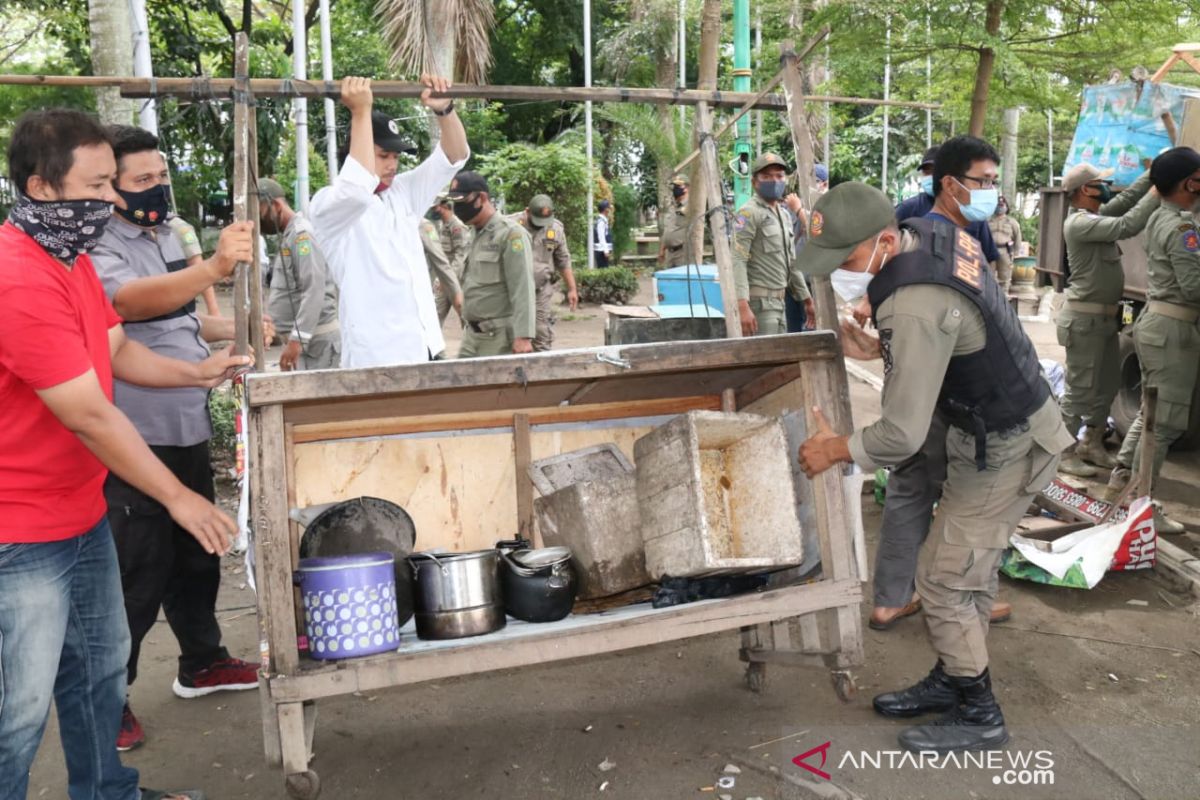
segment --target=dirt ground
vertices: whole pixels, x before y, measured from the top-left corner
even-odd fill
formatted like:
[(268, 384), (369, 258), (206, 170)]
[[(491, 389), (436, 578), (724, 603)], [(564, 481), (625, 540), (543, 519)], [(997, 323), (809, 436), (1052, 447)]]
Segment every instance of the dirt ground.
[[(735, 632), (603, 657), (427, 684), (373, 695), (333, 698), (320, 702), (313, 767), (321, 776), (324, 798), (619, 798), (629, 800), (680, 798), (867, 798), (871, 800), (1055, 798), (1183, 800), (1200, 796), (1200, 629), (1197, 604), (1151, 570), (1110, 576), (1090, 592), (1002, 580), (1001, 595), (1015, 606), (1012, 621), (994, 627), (989, 639), (995, 686), (1013, 737), (1002, 757), (1020, 759), (1041, 751), (1033, 767), (1049, 769), (1054, 785), (1008, 785), (1005, 780), (1047, 782), (1048, 774), (1007, 773), (1000, 764), (915, 768), (911, 763), (886, 763), (902, 724), (876, 717), (869, 704), (874, 693), (907, 685), (927, 672), (933, 660), (919, 615), (887, 633), (865, 631), (866, 664), (855, 672), (860, 692), (846, 705), (837, 699), (825, 669), (772, 666), (764, 693), (747, 691)], [(254, 691), (181, 701), (170, 693), (177, 649), (169, 630), (161, 620), (143, 645), (141, 677), (131, 691), (131, 701), (147, 732), (147, 744), (124, 758), (153, 787), (204, 788), (211, 800), (284, 797), (282, 775), (263, 763), (258, 699)], [(228, 647), (250, 660), (257, 654), (256, 621), (241, 562), (229, 559), (218, 607)], [(1200, 466), (1196, 454), (1172, 454), (1163, 493), (1169, 509), (1194, 527), (1175, 543), (1200, 553), (1200, 511), (1194, 500)], [(30, 797), (66, 797), (65, 772), (53, 718), (33, 771)], [(573, 315), (561, 311), (557, 347), (601, 344), (604, 313), (587, 306)], [(852, 378), (855, 419), (861, 425), (878, 416), (878, 393)], [(827, 742), (829, 782), (815, 777), (791, 759)], [(1030, 322), (1029, 330), (1044, 357), (1062, 359), (1051, 325)], [(868, 543), (873, 549), (880, 521), (879, 508), (863, 497)], [(733, 788), (715, 788), (727, 764), (735, 767)], [(862, 752), (883, 762), (879, 768), (862, 763)], [(447, 330), (452, 353), (459, 337)], [(805, 763), (821, 766), (819, 753)]]

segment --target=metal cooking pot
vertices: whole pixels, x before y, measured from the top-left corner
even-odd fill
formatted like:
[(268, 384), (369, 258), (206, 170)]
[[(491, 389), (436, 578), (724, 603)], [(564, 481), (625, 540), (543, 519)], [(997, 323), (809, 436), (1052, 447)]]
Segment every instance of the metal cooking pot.
[(498, 575), (499, 552), (492, 549), (465, 553), (414, 553), (407, 560), (413, 571), (413, 592), (417, 634), (420, 639), (454, 639), (487, 634), (503, 628), (506, 624)]
[(572, 551), (566, 547), (530, 549), (528, 540), (520, 538), (496, 543), (502, 560), (500, 572), (505, 611), (517, 619), (529, 622), (551, 622), (563, 619), (570, 613), (578, 592), (578, 579), (571, 563)]

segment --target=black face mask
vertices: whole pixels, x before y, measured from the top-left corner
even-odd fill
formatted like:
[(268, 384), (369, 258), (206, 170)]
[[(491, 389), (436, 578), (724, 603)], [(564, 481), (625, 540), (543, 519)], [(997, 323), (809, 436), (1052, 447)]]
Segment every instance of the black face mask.
[(474, 205), (478, 197), (474, 200), (455, 201), (453, 204), (454, 213), (463, 223), (469, 223), (477, 216), (481, 213), (481, 208)]
[(139, 226), (151, 228), (163, 223), (170, 208), (170, 197), (167, 185), (160, 184), (140, 192), (128, 192), (120, 189), (116, 190), (127, 205), (127, 209), (114, 208), (114, 210), (129, 222)]
[(428, 220), (435, 223), (441, 221), (441, 216), (439, 212), (435, 209), (431, 209), (425, 215)]
[(18, 229), (30, 236), (51, 256), (64, 261), (73, 262), (76, 256), (85, 254), (97, 245), (112, 215), (113, 205), (102, 200), (35, 201), (18, 192), (16, 201), (9, 213), (8, 220)]
[(672, 188), (672, 196), (676, 199), (682, 198), (687, 191), (685, 187), (677, 185), (673, 185)]
[(1097, 189), (1099, 193), (1096, 197), (1102, 205), (1103, 204), (1109, 202), (1114, 196), (1112, 188), (1106, 183), (1101, 183), (1091, 187)]

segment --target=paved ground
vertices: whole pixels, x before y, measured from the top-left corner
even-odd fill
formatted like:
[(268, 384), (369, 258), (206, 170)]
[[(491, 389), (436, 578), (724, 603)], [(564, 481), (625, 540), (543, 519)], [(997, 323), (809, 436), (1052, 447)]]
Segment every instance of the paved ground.
[[(762, 695), (745, 690), (736, 634), (717, 635), (584, 661), (451, 680), (368, 696), (351, 696), (322, 701), (314, 748), (326, 798), (620, 798), (630, 800), (685, 798), (839, 798), (959, 800), (966, 798), (1194, 799), (1200, 791), (1200, 639), (1197, 606), (1150, 571), (1108, 577), (1090, 593), (1002, 580), (1002, 595), (1016, 606), (1013, 620), (994, 628), (990, 640), (997, 691), (1014, 735), (1000, 765), (928, 768), (886, 763), (901, 725), (876, 717), (869, 707), (872, 694), (911, 683), (933, 662), (920, 618), (907, 620), (890, 633), (866, 632), (866, 665), (857, 671), (860, 693), (849, 705), (838, 702), (824, 669), (773, 667)], [(147, 745), (125, 757), (151, 786), (204, 787), (212, 800), (284, 797), (281, 775), (262, 763), (258, 700), (253, 692), (184, 701), (170, 692), (177, 649), (168, 628), (160, 622), (143, 647), (142, 677), (130, 694), (149, 736)], [(255, 619), (240, 563), (229, 561), (219, 606), (228, 645), (249, 659), (258, 651)], [(1200, 524), (1200, 511), (1188, 505), (1200, 480), (1200, 464), (1194, 454), (1171, 455), (1165, 499), (1182, 518)], [(30, 797), (65, 798), (65, 775), (53, 720), (34, 768)], [(560, 346), (598, 344), (603, 314), (593, 307), (560, 323)], [(1034, 767), (1052, 766), (1053, 786), (1004, 785), (1007, 760), (1032, 756), (1042, 750)], [(829, 741), (826, 783), (792, 764), (792, 758)], [(878, 395), (863, 383), (851, 381), (856, 420), (867, 423), (878, 414)], [(1028, 326), (1044, 356), (1061, 357), (1049, 325)], [(877, 535), (880, 514), (872, 499), (863, 498), (869, 545)], [(711, 791), (727, 763), (740, 769), (733, 789)], [(1200, 539), (1192, 532), (1178, 543), (1198, 552)], [(881, 761), (881, 769), (862, 764), (862, 752)], [(1047, 776), (1017, 773), (1010, 778), (1045, 781)]]

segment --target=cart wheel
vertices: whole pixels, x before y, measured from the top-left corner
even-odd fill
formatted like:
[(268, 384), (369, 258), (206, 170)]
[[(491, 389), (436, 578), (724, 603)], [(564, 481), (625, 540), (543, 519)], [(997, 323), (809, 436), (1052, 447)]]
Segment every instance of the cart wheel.
[(754, 662), (749, 664), (746, 669), (745, 678), (748, 688), (755, 693), (760, 693), (765, 689), (767, 672), (765, 663)]
[(318, 774), (311, 769), (301, 773), (288, 774), (285, 781), (286, 790), (289, 796), (298, 800), (317, 800), (321, 788)]
[(853, 677), (850, 672), (841, 670), (832, 672), (832, 677), (836, 694), (841, 701), (846, 702), (850, 702), (856, 694), (857, 688)]

